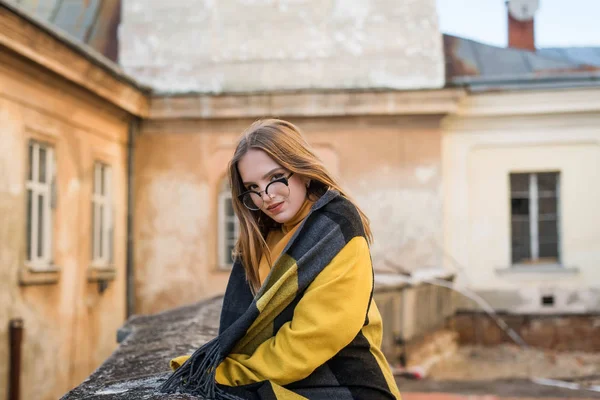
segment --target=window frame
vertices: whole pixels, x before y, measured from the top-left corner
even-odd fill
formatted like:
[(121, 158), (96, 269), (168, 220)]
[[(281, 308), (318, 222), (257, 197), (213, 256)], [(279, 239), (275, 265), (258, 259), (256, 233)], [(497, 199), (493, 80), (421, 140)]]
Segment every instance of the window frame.
[[(55, 146), (51, 143), (31, 137), (27, 142), (27, 165), (25, 185), (26, 190), (25, 201), (25, 221), (26, 225), (25, 234), (26, 243), (25, 250), (25, 264), (29, 270), (37, 272), (51, 272), (55, 270), (54, 261), (54, 215), (56, 208), (56, 172), (57, 168)], [(40, 182), (40, 157), (42, 148), (46, 153), (45, 182)], [(43, 215), (42, 232), (39, 231), (40, 206), (39, 201), (41, 196), (43, 202), (41, 215)], [(27, 200), (31, 191), (31, 203)], [(40, 243), (42, 247), (42, 253), (40, 257)]]
[[(509, 211), (510, 219), (510, 263), (513, 268), (531, 268), (553, 266), (562, 266), (561, 237), (561, 222), (560, 203), (561, 172), (552, 170), (552, 171), (520, 172), (510, 172), (508, 177), (509, 179), (509, 201), (510, 207)], [(538, 180), (538, 174), (551, 173), (556, 174), (556, 184), (555, 188), (556, 200), (556, 260), (551, 262), (543, 263), (538, 262), (540, 259), (539, 254), (540, 250), (539, 221), (539, 204), (540, 198)], [(514, 263), (513, 258), (514, 251), (513, 242), (513, 220), (514, 216), (512, 206), (513, 195), (515, 192), (511, 184), (511, 175), (528, 175), (528, 181), (527, 187), (529, 203), (528, 211), (529, 227), (529, 249), (530, 257)]]
[[(233, 202), (231, 191), (226, 177), (221, 183), (217, 200), (217, 213), (218, 217), (217, 226), (218, 247), (217, 256), (217, 266), (219, 270), (231, 270), (233, 264), (228, 259), (227, 249), (234, 246), (239, 236), (239, 221), (234, 212), (232, 215), (226, 215), (226, 211), (229, 207), (226, 207), (226, 202), (229, 201)], [(227, 224), (233, 221), (234, 227), (234, 235), (233, 240), (229, 240), (228, 235)], [(233, 210), (233, 203), (230, 209)]]
[[(93, 164), (91, 188), (91, 203), (92, 211), (90, 217), (90, 225), (91, 229), (90, 242), (90, 264), (92, 268), (105, 269), (114, 268), (114, 259), (115, 237), (114, 233), (115, 229), (114, 218), (115, 207), (114, 202), (114, 182), (113, 178), (114, 174), (112, 165), (102, 160), (95, 160)], [(102, 213), (97, 212), (98, 209), (102, 209)]]

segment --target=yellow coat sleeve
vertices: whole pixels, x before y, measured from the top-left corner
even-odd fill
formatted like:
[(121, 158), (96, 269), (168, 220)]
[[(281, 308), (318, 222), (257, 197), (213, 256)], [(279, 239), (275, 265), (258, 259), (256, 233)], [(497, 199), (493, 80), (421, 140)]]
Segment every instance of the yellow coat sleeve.
[(170, 360), (170, 368), (174, 371), (175, 371), (185, 363), (185, 361), (191, 357), (190, 355), (183, 355), (185, 356), (180, 356)]
[(314, 280), (309, 286), (295, 308), (292, 320), (284, 324), (275, 336), (262, 343), (252, 355), (230, 354), (216, 369), (216, 379), (218, 383), (230, 386), (237, 386), (265, 380), (269, 380), (280, 385), (285, 385), (305, 378), (351, 342), (362, 328), (370, 300), (373, 281), (372, 268), (368, 245), (364, 237), (354, 237), (344, 247)]

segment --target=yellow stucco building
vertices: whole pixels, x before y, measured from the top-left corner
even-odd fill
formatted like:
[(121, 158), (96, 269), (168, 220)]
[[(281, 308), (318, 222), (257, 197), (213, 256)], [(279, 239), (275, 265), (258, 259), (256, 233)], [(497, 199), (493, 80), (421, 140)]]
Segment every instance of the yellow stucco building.
[(16, 9), (0, 3), (0, 126), (0, 283), (0, 399), (8, 397), (9, 371), (19, 366), (16, 359), (9, 358), (9, 320), (21, 320), (23, 325), (21, 346), (13, 345), (13, 351), (20, 351), (20, 370), (10, 373), (20, 375), (21, 399), (55, 399), (87, 377), (115, 348), (115, 333), (126, 318), (126, 283), (128, 155), (131, 131), (138, 117), (145, 115), (147, 108), (146, 89), (125, 77), (115, 65), (62, 34), (38, 23)]

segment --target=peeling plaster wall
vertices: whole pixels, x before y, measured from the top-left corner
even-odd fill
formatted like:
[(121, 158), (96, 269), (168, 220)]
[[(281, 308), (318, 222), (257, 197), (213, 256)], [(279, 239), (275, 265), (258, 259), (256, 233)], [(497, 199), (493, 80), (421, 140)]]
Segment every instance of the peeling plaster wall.
[[(240, 133), (253, 121), (239, 120), (215, 121), (176, 121), (146, 122), (136, 142), (135, 224), (136, 306), (139, 313), (151, 313), (186, 304), (224, 292), (229, 272), (217, 269), (217, 198), (220, 181), (225, 175), (227, 163), (233, 154), (235, 144)], [(439, 117), (382, 117), (362, 118), (349, 117), (345, 118), (294, 119), (321, 158), (370, 218), (375, 238), (372, 254), (375, 269), (390, 270), (387, 259), (407, 270), (440, 265), (440, 255), (432, 243), (441, 243), (442, 215)]]
[(374, 267), (380, 271), (399, 269), (410, 271), (420, 268), (439, 266), (440, 260), (436, 246), (441, 246), (442, 216), (440, 149), (440, 137), (436, 117), (408, 118), (387, 118), (359, 119), (356, 126), (350, 126), (352, 118), (319, 125), (314, 122), (306, 124), (309, 136), (317, 136), (318, 140), (331, 141), (340, 158), (340, 179), (369, 218), (375, 239), (371, 251)]
[(210, 229), (216, 226), (217, 216), (216, 210), (219, 181), (225, 171), (229, 149), (219, 149), (215, 139), (220, 139), (215, 135), (182, 135), (166, 133), (154, 135), (142, 133), (136, 140), (135, 191), (135, 222), (136, 308), (139, 313), (149, 313), (192, 302), (221, 292), (226, 282), (228, 272), (217, 269), (216, 249), (216, 230)]
[[(22, 318), (24, 322), (21, 374), (21, 399), (55, 400), (83, 380), (110, 355), (116, 346), (115, 333), (125, 319), (125, 253), (126, 157), (127, 117), (85, 91), (0, 50), (0, 339), (0, 400), (7, 397), (8, 359), (8, 323), (11, 318)], [(28, 160), (27, 145), (31, 138), (47, 141), (54, 145), (57, 164), (57, 204), (54, 214), (54, 261), (59, 270), (56, 281), (42, 285), (19, 285), (19, 275), (25, 270), (26, 194), (25, 183)], [(93, 163), (99, 159), (111, 163), (113, 169), (115, 213), (115, 266), (118, 274), (103, 294), (99, 294), (97, 285), (86, 281), (90, 258), (90, 212)]]
[[(600, 311), (600, 223), (600, 189), (596, 183), (600, 181), (600, 115), (596, 113), (561, 113), (522, 115), (492, 115), (496, 109), (491, 108), (488, 115), (473, 117), (452, 117), (444, 121), (443, 147), (444, 181), (445, 248), (448, 256), (454, 258), (465, 274), (459, 274), (458, 281), (477, 291), (495, 308), (516, 313), (584, 313)], [(555, 268), (537, 268), (533, 266), (518, 270), (511, 266), (510, 194), (509, 173), (514, 172), (536, 172), (540, 171), (560, 171), (559, 229), (561, 261)], [(522, 103), (562, 105), (561, 92), (541, 92), (528, 94), (499, 94), (473, 95), (460, 114), (467, 115), (481, 104), (497, 104), (507, 110), (518, 109)], [(542, 296), (554, 296), (554, 305), (542, 305)], [(598, 91), (580, 91), (579, 96), (598, 96)], [(461, 308), (477, 308), (473, 303), (466, 300)]]
[(398, 89), (437, 88), (444, 85), (444, 61), (435, 0), (361, 0), (349, 2), (342, 0), (228, 0), (224, 1), (156, 0), (123, 0), (122, 21), (119, 33), (119, 58), (126, 71), (144, 83), (164, 92), (238, 92), (330, 88), (394, 88)]

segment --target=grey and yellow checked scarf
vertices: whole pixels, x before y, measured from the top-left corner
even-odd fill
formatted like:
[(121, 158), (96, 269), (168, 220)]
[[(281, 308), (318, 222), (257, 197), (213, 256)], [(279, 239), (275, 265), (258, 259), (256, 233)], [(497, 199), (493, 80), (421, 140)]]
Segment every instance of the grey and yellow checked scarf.
[[(227, 355), (233, 353), (252, 354), (259, 345), (276, 334), (283, 324), (292, 320), (295, 306), (302, 297), (305, 290), (317, 276), (352, 238), (365, 235), (359, 214), (355, 207), (335, 190), (328, 190), (314, 205), (275, 263), (268, 277), (255, 297), (251, 293), (243, 268), (239, 261), (234, 264), (224, 299), (218, 336), (194, 352), (192, 356), (170, 376), (160, 389), (165, 393), (179, 392), (198, 395), (202, 398), (219, 400), (260, 399), (278, 400), (285, 399), (394, 399), (376, 361), (369, 351), (370, 345), (360, 331), (352, 342), (306, 378), (283, 387), (269, 381), (234, 387), (220, 385), (215, 380), (215, 369)], [(365, 325), (369, 324), (366, 311)]]

